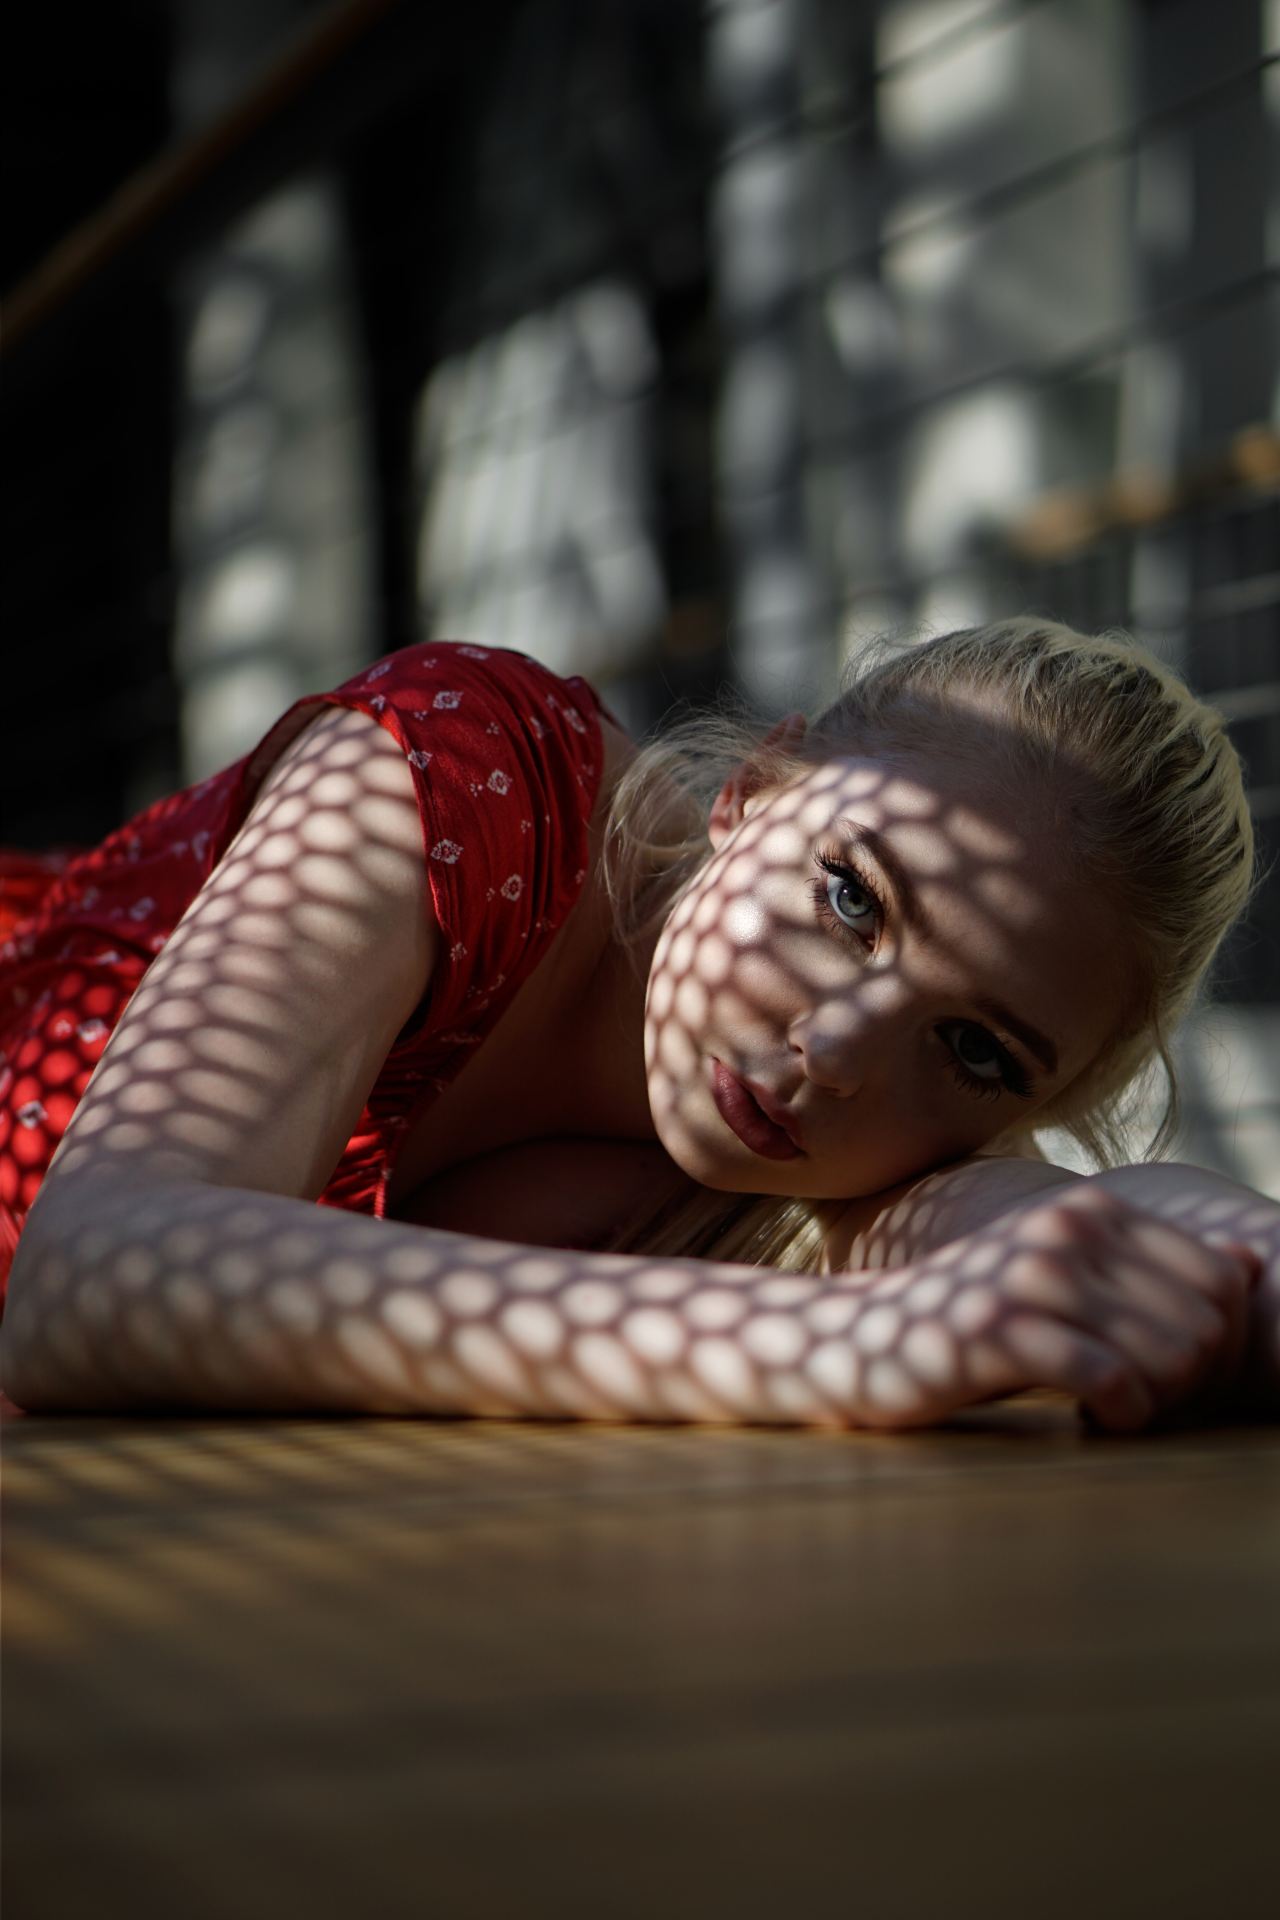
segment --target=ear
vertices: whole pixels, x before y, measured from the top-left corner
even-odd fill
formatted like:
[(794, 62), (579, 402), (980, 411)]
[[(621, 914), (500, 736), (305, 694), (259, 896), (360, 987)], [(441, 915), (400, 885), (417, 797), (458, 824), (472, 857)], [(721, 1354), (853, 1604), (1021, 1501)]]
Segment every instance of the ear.
[[(751, 800), (770, 785), (766, 770), (753, 758), (739, 764), (725, 782), (712, 805), (708, 823), (708, 831), (712, 846), (716, 851), (749, 813)], [(802, 713), (795, 712), (786, 716), (774, 725), (761, 743), (762, 748), (774, 748), (784, 753), (797, 751), (805, 736), (807, 723)]]

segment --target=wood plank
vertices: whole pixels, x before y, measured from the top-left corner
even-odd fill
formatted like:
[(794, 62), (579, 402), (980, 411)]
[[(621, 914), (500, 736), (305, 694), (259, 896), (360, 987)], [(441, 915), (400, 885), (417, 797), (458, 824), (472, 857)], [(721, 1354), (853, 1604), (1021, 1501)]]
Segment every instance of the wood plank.
[(962, 1913), (1262, 1914), (1274, 1889), (1272, 1826), (1280, 1777), (1280, 1432), (1246, 1427), (1118, 1441), (1084, 1435), (1064, 1405), (1040, 1396), (974, 1415), (946, 1432), (908, 1437), (384, 1421), (18, 1420), (5, 1429), (5, 1745), (9, 1914), (259, 1913), (650, 1914)]

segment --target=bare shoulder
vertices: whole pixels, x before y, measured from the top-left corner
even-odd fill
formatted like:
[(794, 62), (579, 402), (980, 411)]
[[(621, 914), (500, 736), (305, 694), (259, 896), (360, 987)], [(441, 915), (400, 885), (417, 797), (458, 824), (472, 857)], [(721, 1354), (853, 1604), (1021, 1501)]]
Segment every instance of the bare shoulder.
[(265, 777), (241, 829), (141, 983), (88, 1087), (46, 1185), (83, 1160), (306, 1197), (315, 1197), (333, 1170), (396, 1035), (428, 987), (437, 944), (412, 774), (396, 741), (358, 710), (325, 707), (286, 747)]

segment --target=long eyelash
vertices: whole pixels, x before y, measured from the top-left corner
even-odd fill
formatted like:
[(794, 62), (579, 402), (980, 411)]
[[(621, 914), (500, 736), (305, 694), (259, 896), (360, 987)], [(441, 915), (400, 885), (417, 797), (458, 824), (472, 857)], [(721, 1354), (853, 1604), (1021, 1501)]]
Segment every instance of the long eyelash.
[[(886, 913), (882, 895), (868, 874), (846, 860), (822, 851), (813, 857), (821, 875), (839, 877), (850, 882), (865, 892), (875, 907), (880, 929), (886, 924)], [(844, 938), (865, 949), (868, 944), (857, 932), (840, 919), (831, 906), (823, 877), (819, 877), (809, 884), (819, 918)]]
[(1022, 1067), (1002, 1049), (998, 1049), (1002, 1078), (997, 1081), (981, 1078), (970, 1073), (959, 1058), (952, 1052), (948, 1063), (955, 1079), (965, 1090), (981, 1098), (993, 1099), (1006, 1090), (1019, 1098), (1030, 1098), (1034, 1091)]
[(966, 1091), (981, 1099), (997, 1099), (1006, 1089), (1006, 1084), (1003, 1079), (993, 1081), (979, 1078), (969, 1073), (958, 1059), (953, 1055), (948, 1065), (954, 1079)]

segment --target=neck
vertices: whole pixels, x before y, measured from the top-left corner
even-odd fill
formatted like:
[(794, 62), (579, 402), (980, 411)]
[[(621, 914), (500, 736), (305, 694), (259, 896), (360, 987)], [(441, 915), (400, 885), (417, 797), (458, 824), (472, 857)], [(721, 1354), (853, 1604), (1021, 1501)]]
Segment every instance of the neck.
[(571, 949), (575, 961), (559, 970), (563, 985), (554, 1049), (549, 1056), (559, 1089), (562, 1131), (622, 1140), (645, 1140), (654, 1138), (644, 1063), (644, 1013), (648, 972), (657, 935), (629, 952), (617, 939), (612, 907), (598, 870), (611, 794), (618, 778), (635, 756), (635, 745), (608, 723), (603, 727), (604, 769), (593, 822), (591, 867), (583, 895), (561, 937), (566, 962)]
[(569, 1013), (569, 1044), (562, 1068), (575, 1130), (594, 1136), (628, 1139), (652, 1139), (654, 1129), (649, 1107), (644, 1058), (644, 1012), (650, 947), (633, 956), (620, 945), (610, 930), (602, 944), (595, 969), (580, 1001)]

